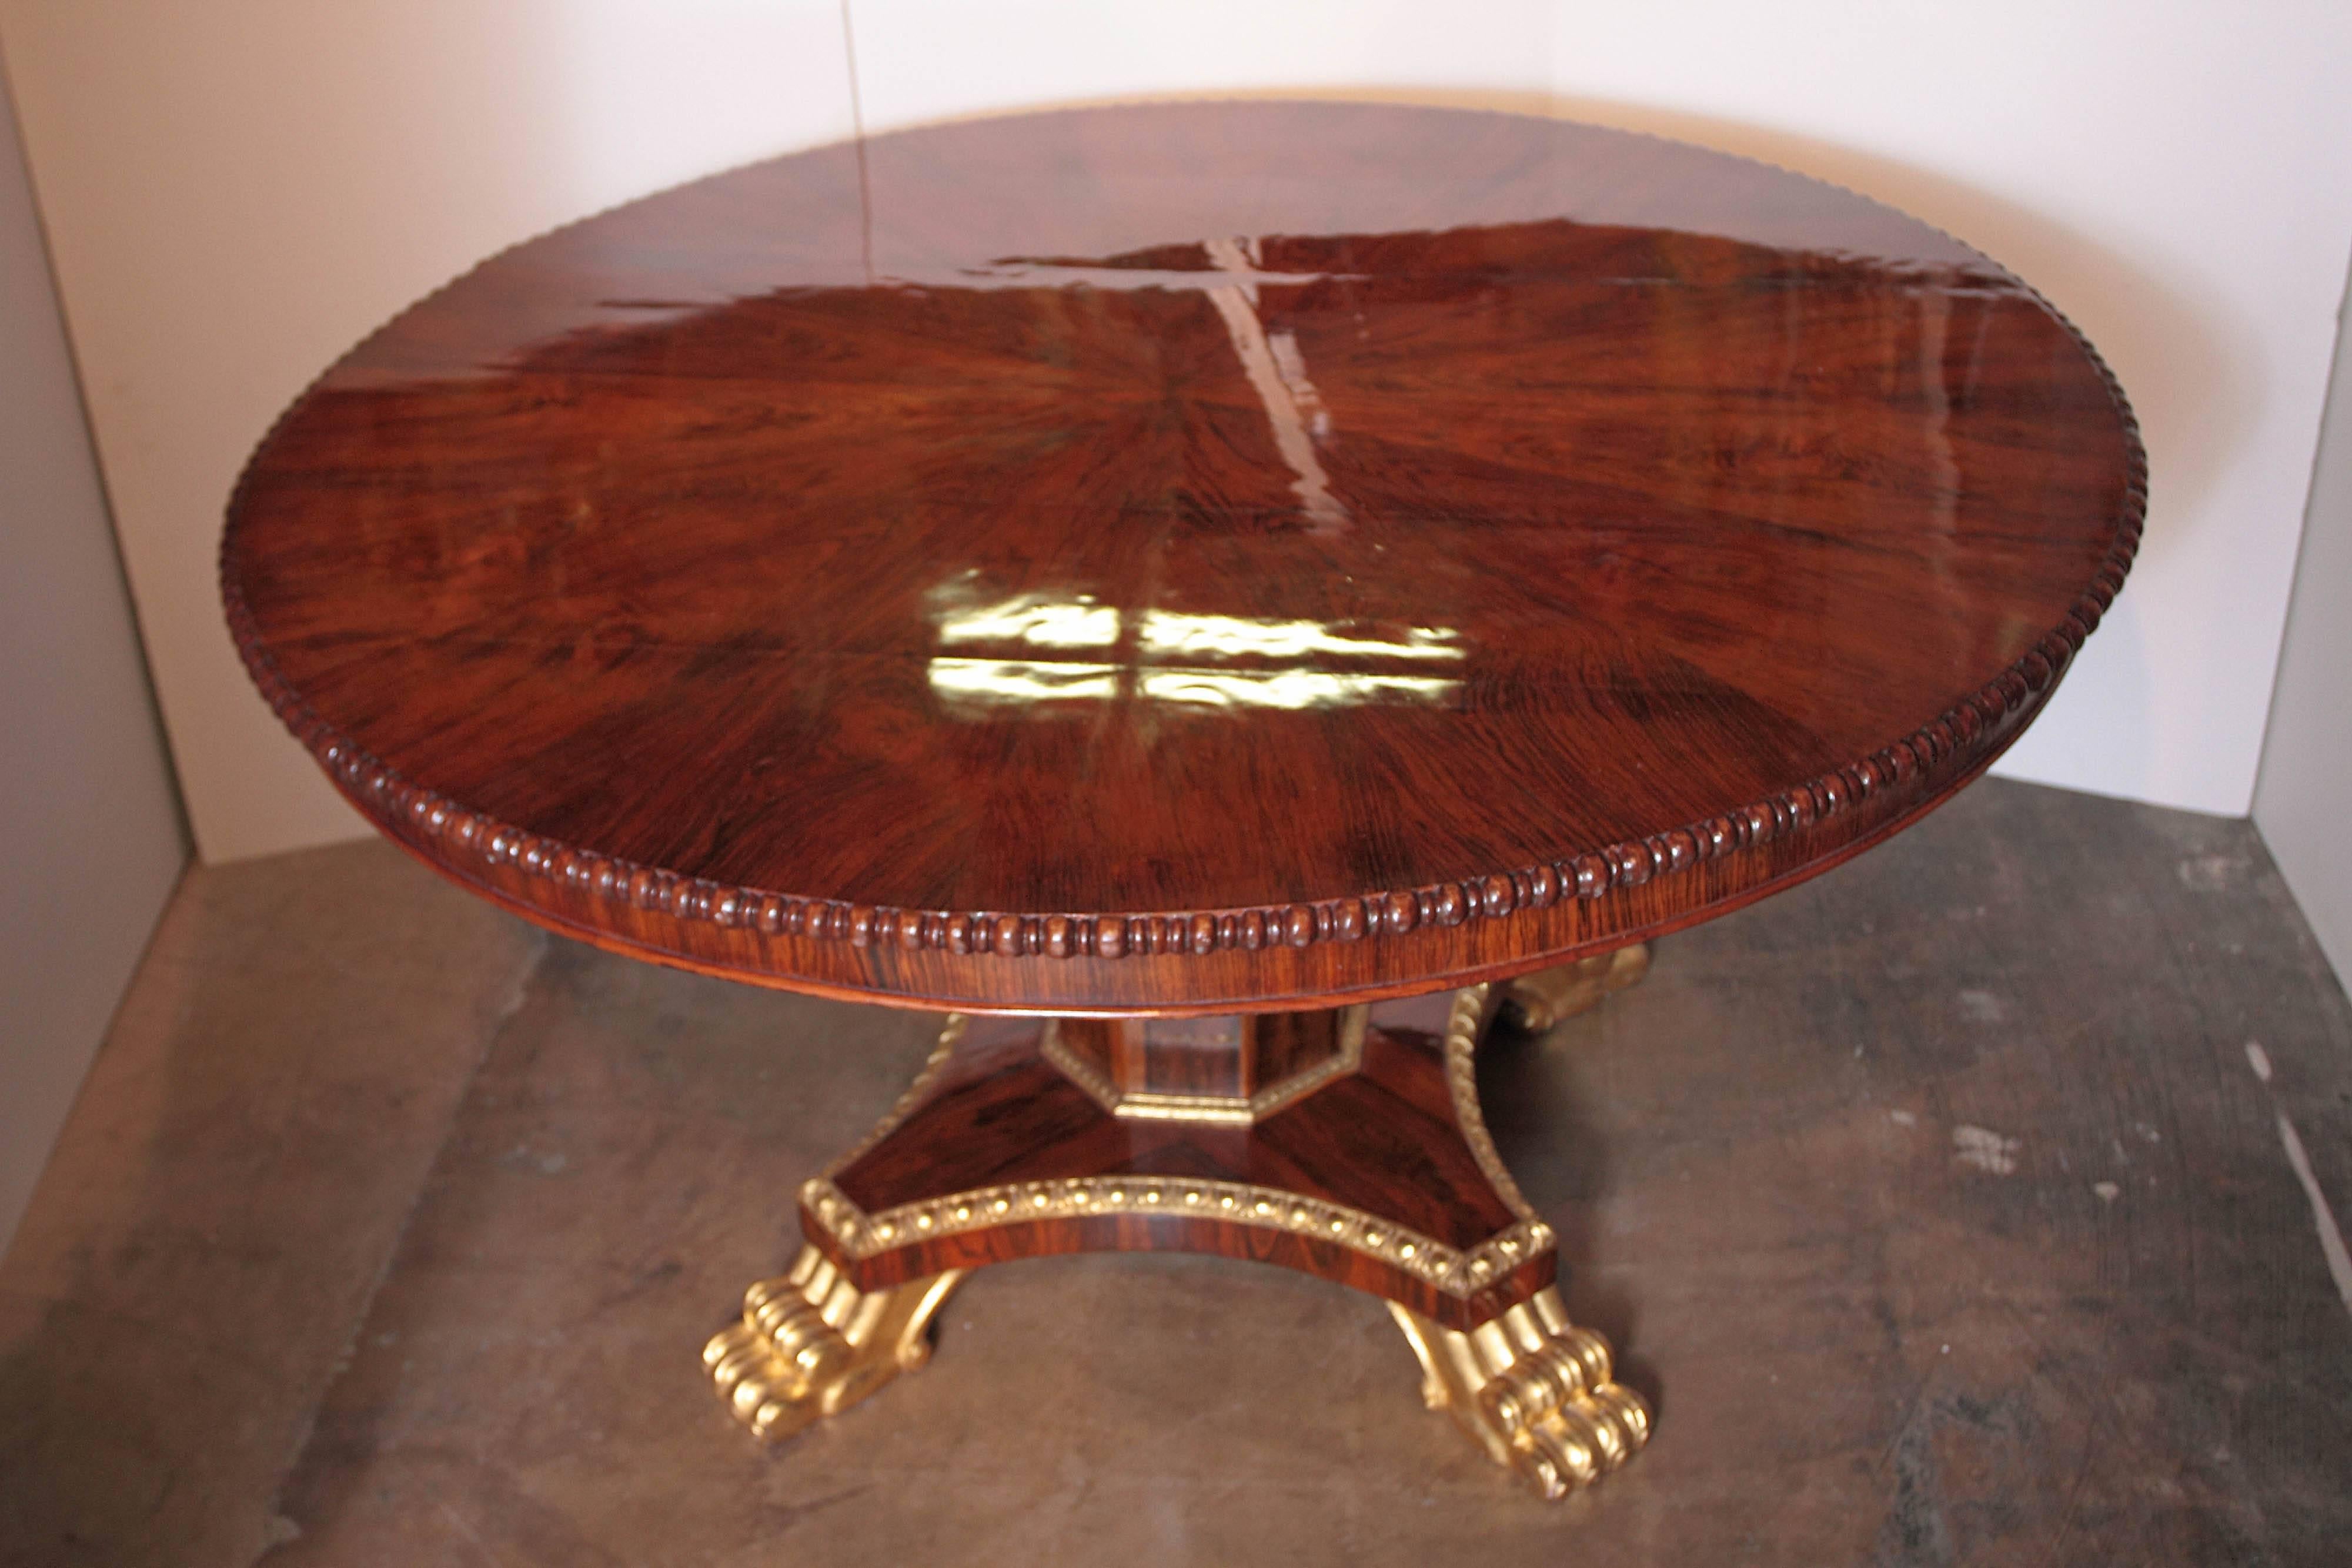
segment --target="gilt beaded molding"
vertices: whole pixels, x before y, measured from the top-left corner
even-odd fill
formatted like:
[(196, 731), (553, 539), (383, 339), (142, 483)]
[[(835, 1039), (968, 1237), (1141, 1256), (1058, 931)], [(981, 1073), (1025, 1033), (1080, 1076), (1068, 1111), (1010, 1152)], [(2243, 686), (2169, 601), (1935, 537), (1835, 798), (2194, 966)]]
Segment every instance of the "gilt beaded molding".
[(1150, 1218), (1199, 1218), (1291, 1234), (1338, 1245), (1404, 1271), (1450, 1296), (1466, 1300), (1554, 1247), (1554, 1230), (1539, 1219), (1520, 1219), (1466, 1250), (1447, 1246), (1414, 1230), (1343, 1205), (1275, 1189), (1216, 1179), (1118, 1175), (987, 1186), (867, 1214), (827, 1177), (814, 1177), (801, 1187), (800, 1202), (851, 1260), (862, 1260), (924, 1240), (1026, 1221), (1130, 1215)]

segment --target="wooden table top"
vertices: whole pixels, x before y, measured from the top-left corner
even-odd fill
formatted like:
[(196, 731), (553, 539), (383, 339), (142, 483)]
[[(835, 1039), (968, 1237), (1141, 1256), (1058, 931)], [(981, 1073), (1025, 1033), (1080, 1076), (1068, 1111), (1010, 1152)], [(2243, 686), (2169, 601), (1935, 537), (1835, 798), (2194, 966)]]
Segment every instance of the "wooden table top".
[(1652, 138), (1513, 116), (1360, 105), (1226, 102), (1039, 114), (914, 131), (755, 164), (627, 205), (503, 253), (407, 311), (327, 371), (262, 442), (231, 503), (222, 580), (235, 637), (261, 690), (362, 811), (415, 853), (536, 920), (606, 946), (754, 981), (913, 1005), (1084, 1010), (1244, 1010), (1421, 990), (1528, 969), (1702, 919), (1822, 869), (1921, 813), (1987, 765), (2031, 721), (2119, 586), (2139, 534), (2146, 465), (2120, 390), (2080, 335), (2014, 277), (1943, 234), (1855, 195), (1772, 168)]

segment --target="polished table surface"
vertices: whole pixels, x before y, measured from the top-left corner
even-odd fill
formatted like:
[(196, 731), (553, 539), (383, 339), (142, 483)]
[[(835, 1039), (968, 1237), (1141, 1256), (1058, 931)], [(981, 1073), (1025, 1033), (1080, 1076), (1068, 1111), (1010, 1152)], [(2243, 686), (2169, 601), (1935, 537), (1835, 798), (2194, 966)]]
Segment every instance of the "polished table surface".
[(2031, 721), (2119, 586), (2139, 534), (2146, 470), (2133, 420), (2105, 365), (2055, 310), (2000, 267), (1922, 223), (1800, 175), (1650, 138), (1510, 116), (1349, 105), (1250, 103), (1114, 109), (949, 125), (765, 162), (662, 193), (509, 250), (403, 314), (326, 372), (264, 441), (235, 494), (222, 565), (232, 628), (260, 687), (362, 810), (414, 852), (534, 919), (607, 946), (749, 980), (922, 1007), (1230, 1013), (1421, 992), (1557, 964), (1708, 916), (1824, 868), (1926, 810), (1985, 766)]

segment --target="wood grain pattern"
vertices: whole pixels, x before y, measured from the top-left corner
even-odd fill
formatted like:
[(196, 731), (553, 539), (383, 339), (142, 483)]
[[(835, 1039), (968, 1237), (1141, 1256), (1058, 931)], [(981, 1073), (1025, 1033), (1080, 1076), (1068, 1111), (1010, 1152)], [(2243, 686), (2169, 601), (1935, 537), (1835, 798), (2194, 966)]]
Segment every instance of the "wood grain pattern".
[(1769, 168), (1646, 138), (1517, 117), (1349, 105), (1224, 104), (1099, 110), (985, 121), (874, 140), (863, 208), (850, 150), (827, 148), (681, 187), (506, 252), (402, 316), (327, 373), (264, 440), (232, 503), (222, 574), (231, 628), (262, 692), (364, 812), (419, 856), (531, 918), (614, 948), (759, 982), (901, 1003), (1055, 1012), (1278, 1010), (1317, 998), (1405, 994), (1545, 967), (1705, 918), (1821, 870), (1911, 821), (1984, 768), (2031, 721), (2120, 586), (2140, 533), (2146, 468), (2129, 409), (2091, 348), (2025, 285), (1950, 238), (1858, 197)]

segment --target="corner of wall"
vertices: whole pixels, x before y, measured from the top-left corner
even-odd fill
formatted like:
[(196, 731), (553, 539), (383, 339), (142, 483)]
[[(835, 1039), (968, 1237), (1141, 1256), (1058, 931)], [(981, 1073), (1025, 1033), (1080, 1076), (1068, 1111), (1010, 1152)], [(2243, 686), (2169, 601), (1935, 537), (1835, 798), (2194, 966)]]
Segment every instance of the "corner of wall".
[(2352, 987), (2352, 832), (2347, 832), (2346, 805), (2352, 789), (2352, 706), (2346, 702), (2352, 675), (2352, 334), (2345, 330), (2346, 311), (2352, 308), (2352, 276), (2347, 276), (2347, 303), (2339, 311), (2334, 364), (2311, 479), (2303, 535), (2253, 801), (2252, 819), (2340, 982)]

